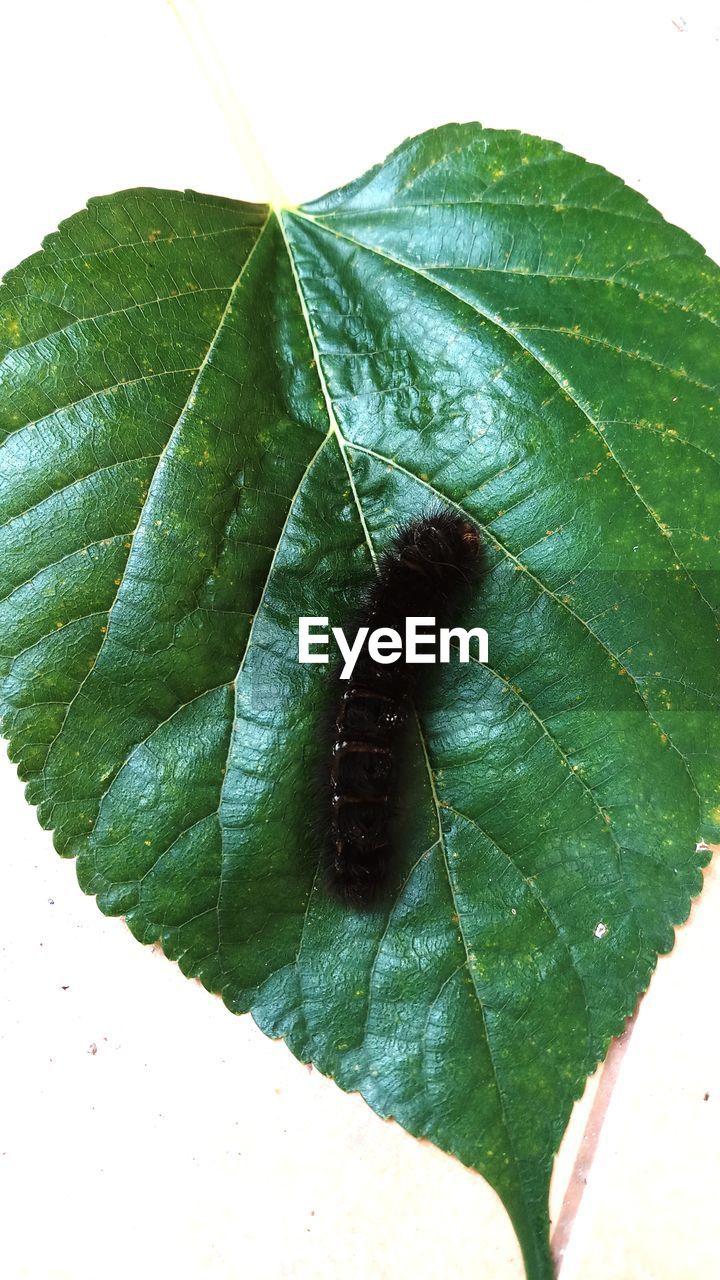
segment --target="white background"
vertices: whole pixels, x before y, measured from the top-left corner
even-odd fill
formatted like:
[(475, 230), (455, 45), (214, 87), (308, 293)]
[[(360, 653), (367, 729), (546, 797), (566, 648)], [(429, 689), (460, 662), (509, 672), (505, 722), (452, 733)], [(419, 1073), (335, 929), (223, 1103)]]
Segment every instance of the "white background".
[[(377, 1120), (357, 1098), (348, 1098), (260, 1036), (249, 1019), (234, 1019), (214, 1000), (131, 939), (121, 921), (105, 921), (77, 888), (72, 866), (59, 860), (24, 800), (12, 766), (0, 757), (0, 937), (2, 973), (0, 1136), (0, 1205), (10, 1214), (0, 1233), (0, 1265), (9, 1280), (81, 1280), (172, 1275), (177, 1280), (248, 1275), (258, 1280), (328, 1276), (402, 1278), (520, 1276), (516, 1245), (489, 1189), (456, 1163)], [(189, 3), (178, 3), (196, 46), (163, 0), (25, 0), (3, 9), (2, 118), (3, 195), (0, 204), (0, 271), (39, 248), (42, 237), (93, 195), (135, 185), (186, 187), (249, 199), (282, 192), (291, 203), (307, 199), (356, 176), (410, 134), (447, 121), (472, 119), (547, 136), (616, 172), (720, 257), (718, 130), (720, 14), (714, 2), (627, 0), (622, 3), (375, 3), (200, 3), (205, 31)], [(203, 68), (220, 51), (210, 84)], [(262, 161), (247, 147), (253, 132)]]

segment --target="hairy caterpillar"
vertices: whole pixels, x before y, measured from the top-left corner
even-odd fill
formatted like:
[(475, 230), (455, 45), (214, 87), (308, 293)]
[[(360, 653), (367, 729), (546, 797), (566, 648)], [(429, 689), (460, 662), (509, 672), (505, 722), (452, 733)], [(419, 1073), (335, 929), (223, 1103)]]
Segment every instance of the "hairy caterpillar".
[[(330, 845), (326, 879), (329, 891), (340, 900), (357, 907), (369, 904), (384, 885), (391, 857), (395, 762), (399, 729), (424, 666), (408, 665), (402, 657), (391, 665), (379, 665), (364, 648), (340, 697), (335, 717), (330, 774)], [(432, 616), (439, 625), (448, 620), (448, 611), (478, 569), (481, 543), (473, 523), (459, 515), (437, 508), (401, 527), (390, 548), (379, 563), (377, 579), (368, 593), (359, 627), (403, 629), (407, 617)]]

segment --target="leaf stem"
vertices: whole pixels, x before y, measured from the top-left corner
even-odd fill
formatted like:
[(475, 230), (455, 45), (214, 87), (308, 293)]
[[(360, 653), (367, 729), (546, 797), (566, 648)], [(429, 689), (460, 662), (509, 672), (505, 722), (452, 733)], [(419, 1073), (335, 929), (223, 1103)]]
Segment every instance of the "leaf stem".
[(222, 56), (195, 0), (165, 0), (185, 36), (224, 117), (233, 141), (259, 197), (275, 209), (286, 207), (289, 203), (262, 152), (247, 114), (240, 102), (234, 85), (226, 71)]

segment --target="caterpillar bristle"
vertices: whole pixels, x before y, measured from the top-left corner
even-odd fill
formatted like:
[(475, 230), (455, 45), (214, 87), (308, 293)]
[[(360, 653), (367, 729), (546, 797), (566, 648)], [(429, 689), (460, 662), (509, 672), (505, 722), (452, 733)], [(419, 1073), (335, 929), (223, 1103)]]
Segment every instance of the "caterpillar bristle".
[[(391, 665), (375, 663), (364, 647), (349, 681), (342, 686), (335, 709), (330, 774), (330, 845), (326, 871), (326, 887), (333, 897), (352, 908), (370, 907), (382, 894), (392, 862), (392, 824), (395, 804), (396, 754), (400, 746), (399, 734), (418, 680), (428, 668), (406, 663), (403, 656)], [(448, 620), (448, 609), (473, 580), (479, 565), (481, 542), (477, 529), (467, 517), (438, 507), (400, 526), (390, 547), (379, 562), (377, 578), (368, 592), (358, 627), (402, 629), (410, 616), (435, 616), (438, 626)]]

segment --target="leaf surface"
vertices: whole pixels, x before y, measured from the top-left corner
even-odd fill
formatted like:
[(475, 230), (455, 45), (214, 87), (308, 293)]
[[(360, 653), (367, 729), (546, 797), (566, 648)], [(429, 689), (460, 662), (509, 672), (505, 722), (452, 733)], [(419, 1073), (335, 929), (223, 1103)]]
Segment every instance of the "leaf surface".
[[(105, 913), (123, 914), (141, 942), (160, 940), (168, 957), (342, 1086), (482, 1172), (499, 1192), (515, 1224), (531, 1280), (549, 1276), (547, 1190), (552, 1164), (574, 1097), (633, 1007), (701, 883), (699, 842), (720, 832), (720, 763), (715, 745), (719, 696), (718, 271), (697, 245), (616, 178), (538, 137), (452, 125), (409, 141), (362, 179), (300, 209), (282, 211), (186, 192), (135, 190), (91, 201), (6, 279), (0, 294), (0, 670), (5, 731), (32, 804)], [(411, 735), (401, 800), (403, 833), (390, 906), (357, 916), (329, 902), (321, 886), (315, 778), (328, 749), (321, 732), (328, 669), (296, 663), (298, 615), (326, 616), (342, 625), (398, 521), (440, 500), (477, 521), (488, 549), (487, 573), (459, 621), (488, 628), (491, 661), (434, 669), (427, 704)]]

